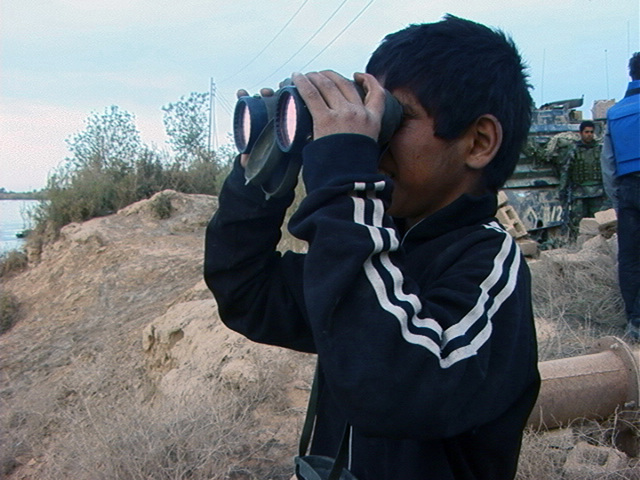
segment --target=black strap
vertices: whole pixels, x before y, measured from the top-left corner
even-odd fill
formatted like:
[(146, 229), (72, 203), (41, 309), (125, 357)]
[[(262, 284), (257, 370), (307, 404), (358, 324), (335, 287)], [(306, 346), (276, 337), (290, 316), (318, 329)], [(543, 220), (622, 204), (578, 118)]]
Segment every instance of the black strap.
[(318, 388), (317, 386), (319, 374), (319, 364), (316, 364), (316, 366), (306, 414), (305, 420), (301, 434), (299, 445), (299, 455), (302, 456), (306, 455), (310, 441), (315, 421), (318, 396)]
[[(308, 448), (315, 423), (318, 398), (319, 364), (316, 364), (316, 367), (308, 404), (305, 420), (302, 431), (299, 444), (299, 456), (303, 456), (307, 454)], [(345, 428), (337, 455), (330, 473), (328, 480), (339, 480), (343, 468), (347, 462), (351, 429), (347, 421)]]
[(351, 429), (350, 425), (346, 422), (345, 428), (338, 452), (336, 458), (329, 476), (327, 480), (339, 480), (344, 466), (347, 464), (347, 460), (348, 454)]

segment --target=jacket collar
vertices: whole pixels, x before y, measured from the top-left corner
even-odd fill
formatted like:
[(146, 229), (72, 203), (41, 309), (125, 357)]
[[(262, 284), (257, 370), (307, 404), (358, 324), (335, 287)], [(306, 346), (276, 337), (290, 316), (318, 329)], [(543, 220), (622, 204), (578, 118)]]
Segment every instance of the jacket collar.
[(629, 82), (627, 90), (625, 96), (625, 98), (630, 97), (630, 96), (640, 94), (640, 80), (637, 80)]
[(487, 194), (480, 196), (473, 196), (468, 194), (464, 194), (450, 204), (422, 220), (411, 228), (404, 234), (403, 243), (407, 241), (428, 240), (435, 238), (454, 230), (464, 227), (482, 223), (484, 221), (488, 221), (494, 217), (497, 209), (497, 197), (493, 194)]

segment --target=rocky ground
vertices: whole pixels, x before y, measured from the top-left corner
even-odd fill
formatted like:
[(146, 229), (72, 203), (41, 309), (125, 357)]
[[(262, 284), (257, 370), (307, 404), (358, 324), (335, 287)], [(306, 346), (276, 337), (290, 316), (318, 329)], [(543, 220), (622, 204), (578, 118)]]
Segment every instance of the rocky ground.
[[(65, 441), (73, 422), (68, 420), (84, 407), (113, 408), (113, 414), (133, 403), (153, 409), (160, 399), (172, 398), (184, 403), (201, 402), (223, 385), (232, 391), (259, 379), (261, 368), (275, 362), (290, 375), (284, 387), (286, 393), (278, 421), (267, 416), (254, 426), (257, 430), (268, 428), (271, 435), (276, 436), (289, 457), (294, 451), (299, 421), (304, 410), (313, 361), (311, 357), (251, 343), (223, 326), (217, 315), (215, 302), (202, 279), (203, 240), (205, 227), (217, 204), (217, 198), (203, 195), (185, 195), (166, 190), (151, 199), (134, 204), (113, 215), (65, 227), (59, 240), (45, 249), (27, 271), (3, 281), (3, 289), (14, 294), (20, 303), (20, 320), (10, 331), (0, 337), (0, 397), (2, 413), (2, 473), (13, 479), (40, 478), (39, 473), (50, 471), (52, 445)], [(172, 211), (170, 218), (159, 219), (154, 204), (162, 195), (171, 199)], [(32, 437), (38, 430), (43, 437), (37, 445)]]
[[(221, 325), (214, 300), (202, 280), (203, 241), (206, 224), (218, 205), (215, 197), (164, 192), (108, 216), (64, 227), (60, 239), (40, 252), (30, 252), (30, 267), (23, 272), (2, 280), (2, 289), (14, 295), (20, 303), (19, 322), (0, 338), (0, 477), (13, 480), (62, 478), (87, 479), (139, 478), (288, 479), (313, 373), (314, 357), (252, 343)], [(582, 354), (584, 327), (604, 318), (612, 322), (613, 334), (622, 332), (619, 301), (607, 294), (615, 284), (615, 240), (599, 236), (597, 227), (579, 252), (553, 251), (529, 261), (535, 279), (540, 352), (548, 358), (562, 356), (573, 341), (576, 354)], [(582, 452), (574, 447), (577, 437), (573, 430), (560, 432), (562, 447), (553, 439), (538, 447), (540, 436), (529, 436), (525, 443), (526, 460), (519, 479), (539, 478), (545, 452), (564, 452), (549, 468), (561, 473), (543, 478), (560, 478), (569, 451)], [(579, 312), (573, 310), (581, 297), (591, 302)], [(167, 199), (171, 205), (171, 215), (166, 215)]]

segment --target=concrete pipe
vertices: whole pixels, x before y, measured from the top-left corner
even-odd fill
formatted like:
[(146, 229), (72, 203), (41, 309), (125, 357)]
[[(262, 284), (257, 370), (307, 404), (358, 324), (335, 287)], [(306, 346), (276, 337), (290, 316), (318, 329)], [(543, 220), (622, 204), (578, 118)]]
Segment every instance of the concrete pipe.
[(567, 425), (573, 420), (580, 418), (593, 419), (603, 419), (608, 417), (620, 408), (637, 408), (640, 400), (640, 372), (639, 368), (640, 360), (638, 352), (633, 352), (625, 342), (615, 337), (605, 337), (597, 343), (594, 354), (542, 362), (539, 365), (542, 382), (539, 396), (528, 422), (529, 426), (535, 429), (549, 429)]

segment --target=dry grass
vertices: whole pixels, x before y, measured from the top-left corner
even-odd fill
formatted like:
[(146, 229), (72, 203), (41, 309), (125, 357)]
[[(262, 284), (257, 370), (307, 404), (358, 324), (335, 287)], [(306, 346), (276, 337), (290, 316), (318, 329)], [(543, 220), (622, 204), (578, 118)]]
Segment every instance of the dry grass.
[(582, 355), (589, 351), (597, 339), (608, 335), (623, 336), (625, 319), (623, 303), (618, 289), (615, 263), (610, 256), (602, 254), (583, 254), (564, 250), (565, 254), (543, 255), (532, 267), (532, 288), (534, 311), (540, 332), (548, 325), (553, 330), (539, 338), (539, 357), (540, 361)]
[[(625, 315), (617, 283), (615, 261), (605, 253), (579, 254), (575, 248), (543, 257), (532, 267), (532, 289), (535, 314), (539, 329), (539, 361), (583, 355), (591, 352), (596, 341), (605, 336), (611, 335), (622, 337), (624, 333)], [(608, 421), (600, 422), (578, 419), (565, 430), (546, 432), (527, 431), (524, 435), (517, 480), (561, 480), (565, 478), (563, 467), (575, 443), (582, 441), (593, 445), (619, 448), (636, 457), (640, 430), (640, 423), (636, 415), (617, 412)], [(640, 475), (632, 460), (632, 468), (612, 473), (602, 478), (617, 479), (635, 479)]]
[(10, 293), (5, 291), (0, 286), (0, 335), (8, 331), (18, 321), (19, 303), (16, 297)]
[(219, 392), (215, 399), (195, 403), (165, 400), (152, 408), (131, 402), (133, 407), (115, 411), (104, 406), (92, 407), (84, 400), (80, 409), (73, 413), (71, 424), (73, 433), (66, 443), (48, 451), (47, 470), (42, 478), (73, 478), (79, 480), (122, 479), (207, 479), (212, 480), (234, 478), (288, 478), (288, 471), (274, 460), (281, 456), (276, 440), (264, 442), (256, 431), (256, 421), (251, 411), (262, 401), (258, 398), (245, 398), (260, 394), (257, 392)]
[[(291, 376), (291, 362), (253, 358), (257, 380), (234, 388), (213, 378), (209, 390), (197, 398), (181, 399), (161, 397), (150, 387), (143, 392), (140, 383), (145, 375), (139, 365), (126, 370), (117, 355), (105, 351), (84, 369), (58, 383), (55, 389), (39, 388), (21, 377), (6, 383), (10, 386), (0, 392), (0, 478), (23, 479), (72, 478), (78, 480), (126, 479), (211, 480), (290, 479), (294, 447), (281, 442), (277, 431), (258, 421), (263, 416), (279, 417), (289, 407), (282, 388)], [(533, 295), (536, 318), (545, 320), (553, 329), (539, 341), (540, 360), (580, 355), (588, 352), (595, 340), (606, 335), (622, 335), (622, 305), (617, 286), (614, 267), (605, 254), (579, 262), (543, 258), (533, 271)], [(558, 441), (557, 435), (530, 431), (525, 434), (517, 480), (563, 480), (563, 466), (573, 445)], [(576, 422), (571, 428), (571, 440), (606, 446), (621, 445), (621, 434), (633, 445), (640, 434), (640, 424), (634, 416), (618, 413), (605, 422)], [(305, 246), (285, 232), (280, 248), (301, 251)], [(20, 389), (29, 391), (28, 401), (17, 404), (11, 401)], [(14, 476), (30, 462), (35, 462), (23, 477)], [(105, 382), (117, 383), (120, 390), (106, 390)], [(616, 478), (625, 479), (638, 478), (621, 471)]]
[(17, 250), (11, 250), (4, 254), (0, 255), (0, 278), (15, 274), (25, 270), (28, 265), (27, 257), (24, 252)]
[(563, 480), (563, 474), (562, 467), (565, 463), (568, 451), (567, 449), (557, 445), (546, 436), (537, 432), (527, 431), (523, 438), (522, 448), (518, 467), (517, 480)]
[(157, 394), (147, 401), (141, 401), (139, 393), (125, 385), (115, 396), (97, 390), (96, 385), (106, 372), (104, 366), (89, 368), (72, 378), (68, 378), (53, 391), (34, 388), (29, 401), (20, 405), (3, 404), (0, 434), (0, 479), (15, 471), (16, 467), (32, 462), (35, 470), (20, 478), (71, 478), (75, 480), (140, 479), (177, 480), (270, 479), (290, 479), (293, 445), (281, 443), (275, 433), (259, 420), (263, 414), (278, 419), (289, 406), (282, 387), (291, 372), (290, 360), (283, 359), (255, 359), (253, 366), (258, 373), (256, 381), (240, 386), (226, 384), (213, 380), (209, 391), (196, 398), (167, 398)]
[[(640, 434), (640, 423), (637, 411), (620, 411), (614, 413), (609, 419), (599, 422), (593, 420), (577, 419), (565, 429), (543, 432), (525, 431), (516, 480), (567, 480), (564, 467), (576, 444), (583, 443), (598, 447), (604, 447), (617, 450), (622, 456), (627, 455), (627, 461), (620, 467), (599, 475), (591, 474), (590, 478), (597, 478), (601, 480), (640, 480), (640, 466), (638, 458), (638, 449)], [(593, 458), (585, 464), (602, 466), (604, 458)]]

